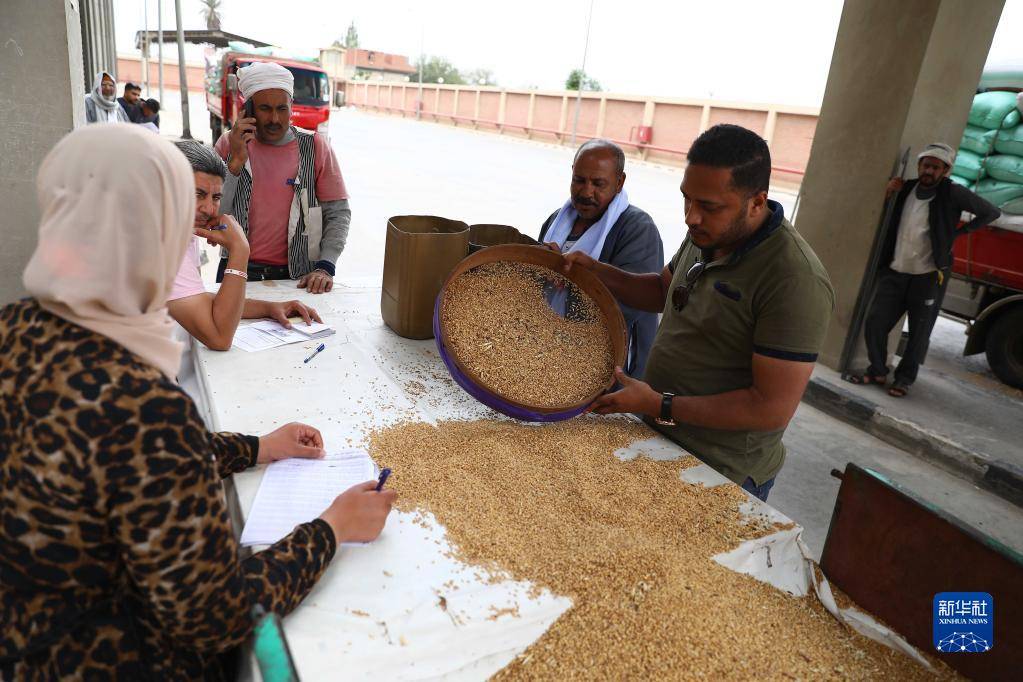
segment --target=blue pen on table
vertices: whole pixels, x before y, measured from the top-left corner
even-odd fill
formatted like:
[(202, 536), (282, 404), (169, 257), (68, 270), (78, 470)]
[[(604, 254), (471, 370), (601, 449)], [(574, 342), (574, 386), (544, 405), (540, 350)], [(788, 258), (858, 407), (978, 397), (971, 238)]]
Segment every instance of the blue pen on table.
[(388, 478), (392, 472), (390, 468), (383, 468), (380, 473), (375, 491), (380, 492)]
[(325, 348), (325, 344), (321, 343), (314, 351), (314, 352), (304, 359), (304, 363), (310, 362), (318, 353), (322, 352)]

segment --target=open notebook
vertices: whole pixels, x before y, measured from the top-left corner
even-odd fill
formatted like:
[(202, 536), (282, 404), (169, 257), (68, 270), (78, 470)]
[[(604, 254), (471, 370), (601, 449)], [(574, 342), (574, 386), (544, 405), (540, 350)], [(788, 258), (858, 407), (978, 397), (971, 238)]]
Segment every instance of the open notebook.
[(314, 322), (308, 326), (301, 318), (289, 320), (293, 328), (288, 329), (274, 320), (261, 320), (252, 324), (238, 327), (233, 340), (233, 346), (249, 352), (258, 351), (290, 344), (325, 338), (335, 334), (335, 329), (324, 323)]
[(267, 466), (241, 535), (241, 545), (270, 545), (289, 534), (297, 525), (317, 518), (334, 500), (338, 495), (354, 485), (376, 478), (376, 466), (365, 450), (346, 449), (319, 459), (304, 459), (296, 458), (277, 461)]

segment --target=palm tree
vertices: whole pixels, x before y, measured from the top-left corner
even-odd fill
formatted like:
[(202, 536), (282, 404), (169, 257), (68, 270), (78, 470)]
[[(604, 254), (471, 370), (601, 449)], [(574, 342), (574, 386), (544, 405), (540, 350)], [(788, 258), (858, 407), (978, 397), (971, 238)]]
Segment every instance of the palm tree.
[(208, 30), (221, 30), (221, 17), (220, 13), (221, 5), (221, 0), (200, 0), (202, 7), (200, 14), (204, 17)]

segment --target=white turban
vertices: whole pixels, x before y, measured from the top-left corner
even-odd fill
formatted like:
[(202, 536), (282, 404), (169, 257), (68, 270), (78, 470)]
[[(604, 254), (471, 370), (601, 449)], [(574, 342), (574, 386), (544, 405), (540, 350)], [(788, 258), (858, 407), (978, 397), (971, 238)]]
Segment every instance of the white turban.
[(286, 91), (289, 97), (293, 97), (294, 87), (294, 77), (291, 71), (277, 63), (267, 62), (254, 62), (249, 65), (238, 70), (238, 83), (240, 92), (244, 99), (248, 100), (257, 92), (270, 89), (278, 89)]

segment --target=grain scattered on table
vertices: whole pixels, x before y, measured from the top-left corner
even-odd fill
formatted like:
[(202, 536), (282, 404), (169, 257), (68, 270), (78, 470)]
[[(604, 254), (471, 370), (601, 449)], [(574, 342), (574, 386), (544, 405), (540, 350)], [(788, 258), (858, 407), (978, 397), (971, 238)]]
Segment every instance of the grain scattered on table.
[(722, 567), (710, 558), (773, 529), (766, 523), (745, 518), (738, 509), (746, 497), (736, 486), (705, 487), (683, 483), (678, 474), (697, 460), (657, 461), (641, 456), (622, 463), (614, 451), (649, 437), (649, 429), (631, 420), (584, 417), (541, 427), (496, 420), (401, 424), (370, 433), (370, 451), (378, 465), (391, 467), (402, 510), (419, 510), (417, 522), (427, 526), (426, 511), (443, 525), (456, 558), (481, 569), (481, 578), (522, 580), (571, 598), (574, 604), (543, 635), (495, 677), (499, 679), (886, 679), (913, 680), (955, 677), (941, 663), (933, 674), (902, 654), (860, 636), (833, 618), (814, 597), (794, 598), (765, 583)]

